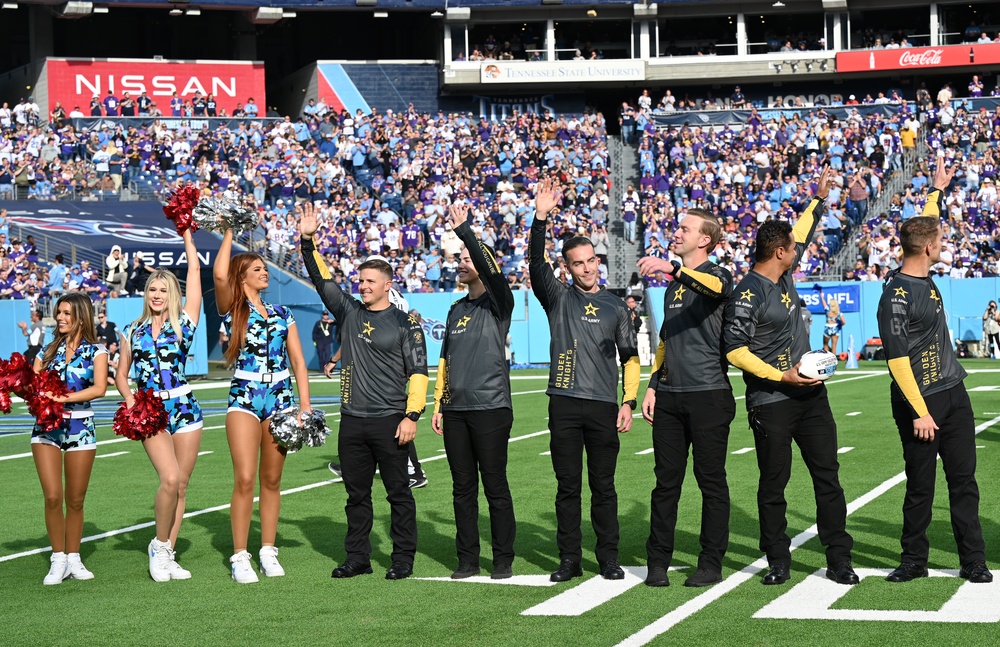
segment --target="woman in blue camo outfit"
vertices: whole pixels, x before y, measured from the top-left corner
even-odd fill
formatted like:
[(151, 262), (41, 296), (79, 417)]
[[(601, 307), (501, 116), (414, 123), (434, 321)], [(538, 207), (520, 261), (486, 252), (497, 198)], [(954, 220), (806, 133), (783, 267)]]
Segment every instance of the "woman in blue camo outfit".
[(292, 408), (294, 404), (289, 366), (298, 390), (301, 412), (310, 410), (308, 374), (294, 317), (288, 308), (263, 301), (260, 293), (268, 287), (269, 273), (264, 259), (257, 254), (243, 253), (231, 257), (233, 232), (227, 229), (215, 262), (213, 275), (216, 291), (216, 301), (230, 340), (224, 359), (236, 368), (231, 385), (226, 427), (234, 468), (234, 487), (231, 505), (231, 521), (235, 554), (230, 558), (233, 579), (240, 584), (258, 582), (247, 548), (255, 482), (259, 471), (261, 532), (260, 571), (269, 577), (282, 576), (284, 571), (277, 559), (278, 550), (275, 545), (280, 505), (280, 481), (286, 452), (269, 433), (273, 414)]
[(192, 346), (201, 310), (202, 296), (200, 264), (191, 232), (186, 230), (183, 236), (188, 267), (186, 277), (186, 294), (182, 294), (179, 280), (167, 270), (155, 270), (145, 284), (143, 311), (140, 317), (127, 327), (120, 343), (121, 357), (114, 383), (130, 409), (135, 403), (129, 382), (131, 367), (135, 365), (138, 387), (143, 390), (153, 389), (162, 400), (168, 415), (167, 433), (159, 433), (143, 441), (143, 445), (160, 479), (154, 505), (156, 532), (147, 549), (150, 576), (154, 581), (165, 582), (174, 579), (189, 579), (192, 575), (176, 562), (175, 548), (186, 505), (186, 492), (200, 448), (203, 424), (202, 412), (185, 377), (186, 360)]

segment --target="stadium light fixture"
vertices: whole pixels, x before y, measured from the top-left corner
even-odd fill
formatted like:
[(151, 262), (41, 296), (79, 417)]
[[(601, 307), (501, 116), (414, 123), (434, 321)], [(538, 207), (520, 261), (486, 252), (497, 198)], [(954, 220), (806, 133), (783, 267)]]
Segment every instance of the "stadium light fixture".
[(93, 9), (93, 13), (96, 14), (105, 14), (109, 13), (109, 8), (106, 6), (95, 6)]
[(437, 19), (441, 18), (445, 15), (441, 12), (442, 11), (436, 10), (430, 14), (432, 18), (436, 18)]
[(18, 9), (18, 5), (16, 2), (12, 2), (8, 3), (6, 2), (2, 4), (2, 9), (8, 10), (7, 9), (13, 10)]
[(175, 17), (183, 15), (183, 11), (181, 9), (175, 8), (169, 11), (169, 15)]
[(776, 0), (772, 5), (772, 7), (777, 8), (782, 8), (786, 6), (781, 0)]
[(192, 9), (189, 9), (185, 11), (185, 15), (190, 16), (200, 16), (201, 14), (201, 10), (196, 8)]

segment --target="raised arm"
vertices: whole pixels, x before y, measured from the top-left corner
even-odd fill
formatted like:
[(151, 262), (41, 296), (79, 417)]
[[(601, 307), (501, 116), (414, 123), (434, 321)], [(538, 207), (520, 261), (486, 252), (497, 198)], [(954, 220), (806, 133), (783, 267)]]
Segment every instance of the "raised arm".
[(333, 279), (333, 276), (322, 257), (315, 248), (313, 237), (318, 228), (314, 207), (309, 202), (303, 206), (303, 212), (300, 218), (299, 225), (302, 258), (310, 279), (324, 304), (339, 323), (345, 314), (351, 310), (360, 307), (360, 303), (355, 299), (347, 295)]
[(793, 229), (793, 235), (796, 243), (801, 246), (809, 242), (812, 238), (824, 211), (825, 201), (830, 191), (830, 167), (823, 167), (818, 183), (816, 195), (800, 216)]
[(958, 164), (947, 167), (943, 156), (938, 156), (932, 187), (928, 194), (927, 200), (922, 212), (922, 216), (939, 218), (944, 209), (944, 195), (945, 191), (950, 184), (957, 170)]
[(185, 251), (188, 268), (186, 278), (185, 298), (184, 309), (195, 326), (199, 319), (202, 301), (202, 292), (200, 260), (193, 239), (191, 230), (186, 230), (183, 235)]
[(529, 270), (534, 295), (547, 311), (556, 301), (564, 288), (555, 277), (551, 267), (546, 259), (545, 248), (547, 214), (557, 205), (562, 195), (561, 188), (553, 180), (545, 179), (536, 184), (535, 217), (531, 227), (529, 246)]
[(229, 312), (235, 297), (231, 292), (229, 285), (229, 270), (233, 237), (233, 229), (226, 229), (213, 268), (213, 277), (216, 294), (216, 302), (219, 315)]
[(514, 299), (509, 284), (491, 252), (476, 237), (467, 220), (469, 209), (468, 203), (452, 204), (449, 210), (450, 219), (454, 230), (459, 238), (465, 245), (487, 293), (494, 316), (501, 320), (510, 320), (514, 306)]

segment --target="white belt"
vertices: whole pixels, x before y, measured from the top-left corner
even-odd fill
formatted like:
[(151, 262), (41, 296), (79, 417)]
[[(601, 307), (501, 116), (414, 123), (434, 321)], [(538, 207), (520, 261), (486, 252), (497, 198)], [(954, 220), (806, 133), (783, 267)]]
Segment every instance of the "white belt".
[(190, 384), (182, 385), (184, 386), (169, 390), (154, 391), (156, 396), (164, 400), (174, 399), (192, 393), (192, 388)]
[(233, 375), (237, 379), (267, 383), (279, 382), (290, 377), (290, 373), (288, 369), (274, 373), (257, 373), (245, 371), (237, 369)]
[(91, 410), (82, 410), (78, 411), (64, 411), (63, 416), (64, 419), (77, 419), (93, 417), (95, 413)]

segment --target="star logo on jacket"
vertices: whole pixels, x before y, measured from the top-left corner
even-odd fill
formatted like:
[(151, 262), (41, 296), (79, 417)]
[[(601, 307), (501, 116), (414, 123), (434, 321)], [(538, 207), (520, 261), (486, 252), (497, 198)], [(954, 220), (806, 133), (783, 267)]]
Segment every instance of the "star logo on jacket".
[(673, 301), (680, 301), (683, 299), (683, 295), (686, 291), (686, 289), (682, 284), (674, 293), (673, 297)]
[(748, 289), (743, 292), (742, 292), (740, 296), (740, 300), (743, 300), (750, 301), (752, 297), (757, 296), (753, 293), (752, 293), (750, 289)]
[(589, 316), (596, 316), (600, 308), (593, 305), (590, 301), (585, 308), (585, 314)]
[(412, 325), (419, 325), (419, 323), (416, 318), (412, 315), (411, 314), (408, 318), (408, 322)]
[(906, 297), (908, 294), (904, 288), (902, 287), (897, 287), (894, 292), (894, 296), (897, 296)]
[(471, 320), (471, 316), (470, 315), (466, 315), (459, 319), (456, 325), (456, 327), (466, 327), (470, 320)]
[(376, 329), (368, 321), (364, 321), (364, 326), (362, 332), (370, 337), (372, 332)]
[(791, 299), (789, 293), (785, 292), (783, 292), (781, 297), (781, 301), (783, 305), (787, 307), (791, 304)]

